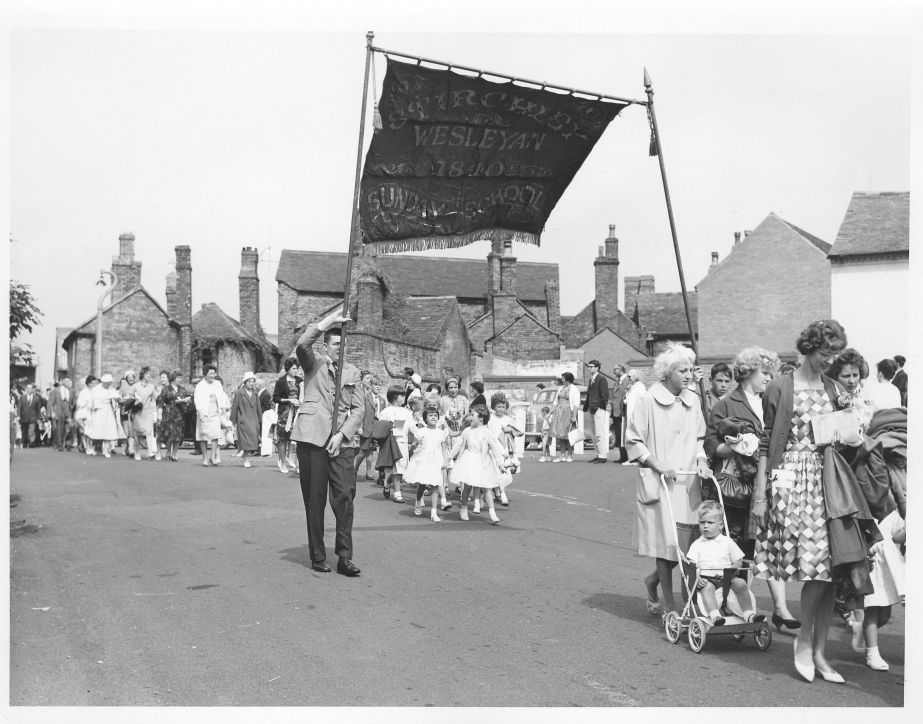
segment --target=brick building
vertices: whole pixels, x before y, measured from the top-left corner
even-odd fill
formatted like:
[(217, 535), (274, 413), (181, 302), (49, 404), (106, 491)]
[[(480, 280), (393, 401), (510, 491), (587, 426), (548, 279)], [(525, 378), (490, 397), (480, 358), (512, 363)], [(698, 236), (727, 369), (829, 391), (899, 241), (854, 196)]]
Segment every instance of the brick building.
[[(241, 307), (250, 329), (230, 318), (214, 304), (205, 305), (209, 312), (200, 317), (198, 325), (192, 314), (192, 271), (190, 246), (175, 246), (175, 270), (167, 276), (165, 288), (166, 309), (141, 284), (141, 262), (134, 258), (134, 234), (124, 232), (119, 238), (119, 255), (113, 258), (111, 269), (117, 278), (108, 304), (103, 310), (103, 371), (118, 377), (126, 370), (149, 366), (156, 371), (180, 369), (190, 380), (199, 376), (203, 358), (215, 362), (226, 382), (237, 383), (246, 369), (273, 371), (278, 369), (278, 355), (273, 345), (266, 340), (259, 326), (259, 305), (253, 302), (254, 292), (258, 297), (259, 283), (253, 249), (243, 248), (240, 282)], [(68, 332), (61, 344), (67, 355), (67, 375), (77, 380), (95, 371), (97, 314)], [(254, 366), (238, 369), (247, 362)]]
[[(134, 257), (134, 234), (124, 232), (119, 238), (119, 255), (113, 258), (111, 268), (117, 279), (107, 304), (102, 310), (103, 324), (102, 372), (108, 372), (117, 378), (128, 369), (138, 370), (142, 366), (149, 366), (156, 370), (180, 368), (190, 370), (188, 358), (185, 366), (181, 365), (181, 338), (191, 336), (190, 321), (171, 316), (141, 284), (141, 262)], [(95, 371), (97, 319), (96, 314), (74, 328), (60, 343), (67, 353), (67, 375), (76, 380), (101, 371)], [(182, 260), (189, 261), (189, 247), (176, 247), (178, 271)], [(168, 280), (167, 298), (169, 303), (170, 293)]]
[[(356, 326), (349, 336), (350, 357), (358, 366), (386, 376), (398, 377), (405, 366), (413, 367), (427, 380), (442, 380), (448, 372), (466, 377), (481, 376), (483, 356), (531, 359), (561, 356), (558, 268), (556, 264), (518, 263), (509, 244), (493, 243), (486, 267), (483, 261), (408, 255), (378, 255), (366, 248), (354, 264), (351, 317)], [(288, 354), (307, 320), (317, 320), (343, 300), (347, 254), (283, 250), (277, 274), (279, 309), (278, 347)]]
[[(655, 277), (650, 275), (626, 277), (624, 281), (624, 312), (618, 305), (619, 279), (619, 240), (615, 235), (615, 225), (609, 225), (609, 233), (594, 262), (595, 297), (574, 316), (562, 318), (562, 335), (567, 348), (583, 350), (585, 359), (599, 359), (603, 367), (603, 372), (608, 374), (617, 362), (623, 364), (657, 354), (665, 339), (687, 343), (690, 338), (682, 301), (682, 295), (678, 293), (655, 293)], [(693, 324), (695, 329), (695, 293), (689, 293), (693, 314)]]
[(737, 233), (730, 253), (719, 263), (716, 253), (707, 275), (697, 286), (699, 353), (703, 360), (730, 360), (739, 351), (747, 346), (758, 345), (776, 352), (785, 359), (795, 359), (795, 341), (800, 331), (811, 321), (831, 317), (830, 271), (827, 256), (831, 245), (771, 213), (752, 232)]
[(872, 365), (884, 358), (900, 354), (908, 357), (909, 333), (908, 303), (909, 285), (909, 192), (864, 193), (856, 192), (852, 197), (828, 257), (830, 265), (832, 316), (843, 324), (851, 346), (859, 350)]

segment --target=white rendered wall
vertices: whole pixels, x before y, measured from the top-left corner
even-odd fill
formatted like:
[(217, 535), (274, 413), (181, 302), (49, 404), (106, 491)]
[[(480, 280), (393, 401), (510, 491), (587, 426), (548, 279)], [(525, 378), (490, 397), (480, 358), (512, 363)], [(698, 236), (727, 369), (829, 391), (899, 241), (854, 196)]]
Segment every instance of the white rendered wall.
[(831, 265), (831, 302), (832, 316), (844, 326), (850, 346), (858, 350), (867, 360), (874, 376), (874, 365), (883, 358), (901, 354), (908, 358), (907, 368), (910, 375), (913, 371), (910, 359), (908, 317), (908, 300), (909, 266), (907, 260)]

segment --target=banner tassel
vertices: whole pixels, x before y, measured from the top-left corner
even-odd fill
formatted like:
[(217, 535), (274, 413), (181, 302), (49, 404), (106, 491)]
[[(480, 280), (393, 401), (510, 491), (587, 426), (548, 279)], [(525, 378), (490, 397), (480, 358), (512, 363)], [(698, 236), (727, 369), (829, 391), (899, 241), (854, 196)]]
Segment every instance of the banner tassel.
[(377, 133), (382, 130), (383, 126), (382, 118), (379, 109), (377, 101), (375, 102), (373, 108), (373, 133)]

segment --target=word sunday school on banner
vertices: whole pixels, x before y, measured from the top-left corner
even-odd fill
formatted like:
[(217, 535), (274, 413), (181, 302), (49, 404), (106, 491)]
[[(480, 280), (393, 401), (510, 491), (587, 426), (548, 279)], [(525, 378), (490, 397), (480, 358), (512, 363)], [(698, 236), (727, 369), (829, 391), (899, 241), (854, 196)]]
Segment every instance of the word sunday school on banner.
[(538, 244), (548, 216), (607, 126), (628, 103), (591, 99), (472, 76), (389, 60), (379, 105), (383, 128), (373, 137), (362, 173), (359, 206), (363, 242), (379, 245), (385, 251), (457, 247), (481, 240), (509, 240)]

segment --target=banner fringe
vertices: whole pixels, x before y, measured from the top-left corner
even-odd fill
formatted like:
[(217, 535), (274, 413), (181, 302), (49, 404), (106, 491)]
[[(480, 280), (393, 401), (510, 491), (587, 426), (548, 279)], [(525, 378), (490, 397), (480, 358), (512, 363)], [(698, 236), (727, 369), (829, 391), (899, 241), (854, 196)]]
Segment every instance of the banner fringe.
[(394, 253), (410, 251), (420, 251), (434, 249), (445, 249), (461, 247), (480, 241), (509, 241), (540, 246), (540, 235), (526, 232), (498, 229), (492, 230), (477, 230), (464, 234), (445, 236), (447, 235), (419, 237), (390, 241), (365, 241), (363, 245), (375, 247), (379, 253)]

